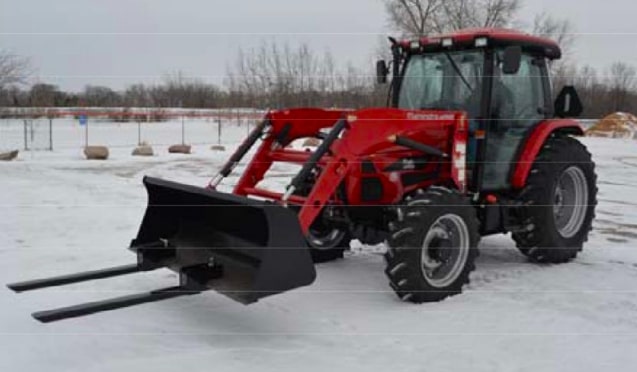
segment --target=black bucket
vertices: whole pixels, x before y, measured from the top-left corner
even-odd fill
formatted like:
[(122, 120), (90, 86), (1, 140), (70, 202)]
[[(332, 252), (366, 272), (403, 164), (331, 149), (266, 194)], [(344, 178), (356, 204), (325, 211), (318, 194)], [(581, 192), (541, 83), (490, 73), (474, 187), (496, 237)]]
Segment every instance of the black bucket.
[[(207, 282), (206, 286), (244, 304), (256, 302), (261, 298), (311, 284), (315, 280), (316, 274), (307, 244), (300, 227), (296, 213), (280, 205), (158, 179), (147, 177), (143, 180), (149, 196), (148, 206), (138, 234), (131, 244), (131, 250), (142, 252), (148, 246), (173, 252), (163, 264), (179, 273), (188, 268), (207, 264), (220, 270), (222, 277)], [(159, 241), (166, 248), (158, 248)]]

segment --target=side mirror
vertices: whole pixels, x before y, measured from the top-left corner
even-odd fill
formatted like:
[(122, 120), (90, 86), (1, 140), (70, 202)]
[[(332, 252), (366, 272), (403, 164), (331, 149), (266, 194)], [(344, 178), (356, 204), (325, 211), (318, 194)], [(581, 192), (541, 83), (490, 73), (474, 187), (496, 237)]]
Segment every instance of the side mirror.
[(386, 84), (388, 80), (389, 69), (385, 60), (378, 60), (376, 64), (376, 73), (377, 83), (380, 84)]
[(556, 116), (560, 118), (577, 118), (582, 114), (583, 110), (583, 106), (578, 94), (576, 90), (573, 86), (565, 86), (559, 94), (555, 102), (554, 108)]
[(521, 46), (508, 46), (504, 51), (502, 72), (507, 75), (517, 74), (521, 66), (522, 50)]

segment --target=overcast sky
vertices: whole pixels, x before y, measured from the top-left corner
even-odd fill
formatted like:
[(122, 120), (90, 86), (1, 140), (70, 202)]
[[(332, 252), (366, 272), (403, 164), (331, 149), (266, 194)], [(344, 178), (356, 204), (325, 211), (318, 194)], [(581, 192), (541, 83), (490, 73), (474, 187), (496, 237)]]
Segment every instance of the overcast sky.
[[(131, 83), (157, 81), (165, 74), (178, 71), (221, 84), (227, 66), (235, 60), (238, 47), (249, 49), (261, 41), (272, 39), (308, 43), (319, 53), (329, 48), (342, 65), (350, 61), (361, 66), (371, 62), (381, 34), (389, 34), (382, 0), (100, 0), (0, 0), (0, 47), (31, 58), (37, 73), (36, 80), (58, 84), (62, 89), (81, 90), (85, 84), (98, 84), (120, 89)], [(525, 0), (525, 6), (519, 17), (521, 22), (531, 23), (534, 14), (546, 10), (557, 16), (571, 19), (579, 36), (574, 56), (580, 64), (588, 63), (600, 69), (618, 60), (637, 65), (637, 3), (633, 0), (594, 1), (590, 0)]]

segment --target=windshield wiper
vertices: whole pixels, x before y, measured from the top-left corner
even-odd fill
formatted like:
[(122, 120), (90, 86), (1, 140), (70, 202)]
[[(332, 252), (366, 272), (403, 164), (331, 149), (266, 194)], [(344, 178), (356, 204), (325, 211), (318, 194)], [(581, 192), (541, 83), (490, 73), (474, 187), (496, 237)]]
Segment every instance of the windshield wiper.
[(448, 52), (444, 52), (445, 55), (458, 75), (462, 80), (469, 90), (473, 93), (474, 90), (468, 81), (462, 73), (460, 69), (455, 60), (451, 56)]

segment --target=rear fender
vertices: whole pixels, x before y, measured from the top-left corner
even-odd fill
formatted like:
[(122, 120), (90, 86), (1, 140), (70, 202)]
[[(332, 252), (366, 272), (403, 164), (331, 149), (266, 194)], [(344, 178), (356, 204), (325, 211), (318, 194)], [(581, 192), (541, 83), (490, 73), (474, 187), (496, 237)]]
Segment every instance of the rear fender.
[(584, 135), (584, 131), (577, 121), (569, 119), (546, 120), (537, 125), (530, 133), (524, 145), (512, 177), (512, 187), (515, 189), (521, 189), (526, 186), (526, 182), (534, 162), (546, 141), (550, 137), (555, 134), (562, 134), (580, 136)]

